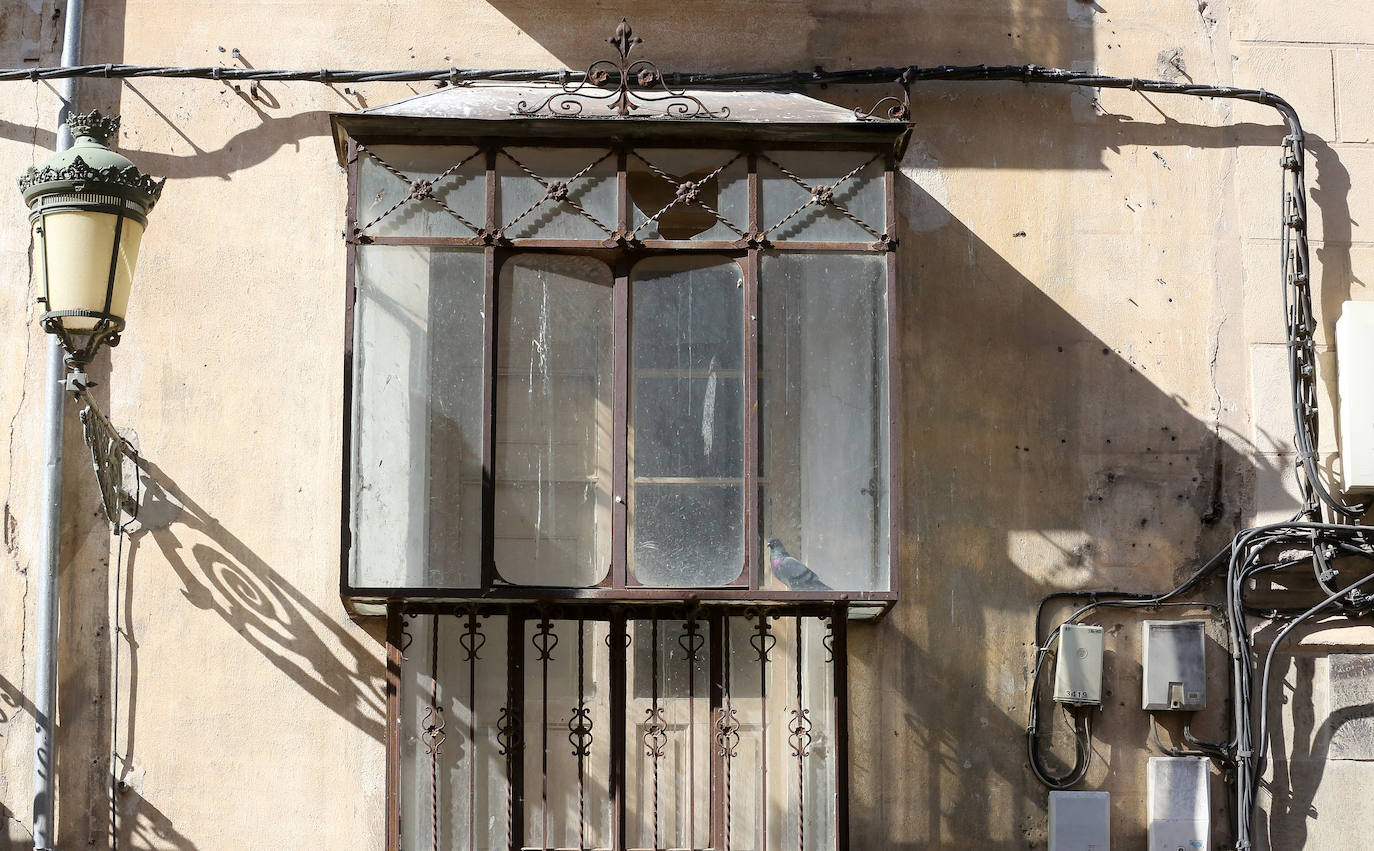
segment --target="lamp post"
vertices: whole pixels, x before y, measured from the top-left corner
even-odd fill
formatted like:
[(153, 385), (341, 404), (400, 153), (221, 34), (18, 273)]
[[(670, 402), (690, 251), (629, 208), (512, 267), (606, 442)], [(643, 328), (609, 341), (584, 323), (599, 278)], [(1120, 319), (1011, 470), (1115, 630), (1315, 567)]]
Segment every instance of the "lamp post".
[[(76, 393), (88, 386), (83, 370), (103, 345), (116, 345), (124, 323), (132, 277), (148, 213), (159, 198), (163, 184), (138, 170), (131, 162), (105, 146), (118, 128), (118, 118), (103, 117), (98, 111), (73, 116), (67, 111), (76, 91), (70, 80), (62, 88), (68, 133), (58, 132), (58, 154), (19, 177), (19, 186), (28, 205), (45, 309), (41, 320), (44, 330), (54, 335), (47, 361), (46, 411), (41, 536), (37, 580), (35, 633), (33, 838), (35, 851), (51, 851), (55, 846), (55, 731), (57, 664), (58, 568), (60, 556), (63, 386)], [(81, 0), (68, 0), (62, 64), (76, 65), (80, 44)]]
[(116, 346), (124, 326), (131, 284), (147, 216), (161, 194), (165, 179), (156, 181), (106, 144), (119, 128), (119, 119), (95, 111), (67, 119), (75, 141), (72, 147), (49, 158), (43, 165), (30, 168), (18, 181), (30, 210), (35, 252), (46, 310), (40, 320), (45, 331), (57, 335), (66, 351), (68, 366), (78, 371), (92, 360), (102, 345)]

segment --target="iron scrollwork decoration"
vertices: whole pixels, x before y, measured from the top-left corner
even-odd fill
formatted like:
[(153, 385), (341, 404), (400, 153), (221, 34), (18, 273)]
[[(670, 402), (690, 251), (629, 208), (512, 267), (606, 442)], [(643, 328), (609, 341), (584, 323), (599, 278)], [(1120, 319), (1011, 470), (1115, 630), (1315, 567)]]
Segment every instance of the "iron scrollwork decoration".
[(773, 648), (777, 643), (778, 639), (772, 632), (772, 628), (768, 621), (769, 615), (764, 612), (755, 610), (758, 614), (750, 613), (745, 617), (757, 617), (757, 622), (753, 629), (754, 634), (749, 637), (749, 642), (755, 652), (759, 662), (766, 663)]
[(659, 109), (656, 117), (698, 119), (723, 119), (729, 116), (728, 107), (713, 111), (698, 98), (681, 90), (670, 87), (655, 64), (645, 59), (630, 59), (633, 48), (643, 43), (643, 39), (635, 35), (624, 17), (607, 42), (615, 47), (619, 55), (618, 61), (603, 59), (593, 63), (577, 83), (563, 83), (560, 89), (533, 108), (524, 100), (518, 102), (515, 115), (534, 116), (545, 114), (556, 117), (575, 117), (582, 114), (585, 103), (602, 103), (621, 117), (629, 117), (632, 112), (648, 107)]
[(867, 110), (856, 109), (854, 115), (861, 120), (880, 120), (884, 118), (892, 120), (909, 121), (911, 117), (910, 102), (910, 87), (914, 78), (913, 69), (907, 68), (895, 82), (902, 87), (903, 92), (901, 96), (888, 96), (881, 99)]
[(84, 438), (90, 451), (92, 463), (100, 490), (105, 518), (117, 532), (124, 529), (137, 518), (138, 498), (128, 492), (125, 486), (123, 461), (126, 455), (135, 458), (135, 452), (126, 440), (86, 394), (82, 392), (79, 397), (87, 404), (80, 414)]
[(572, 756), (589, 757), (594, 739), (593, 735), (594, 723), (591, 718), (590, 709), (585, 703), (579, 703), (573, 710), (568, 723), (569, 732), (568, 737), (569, 742), (572, 747)]
[(741, 725), (738, 719), (738, 711), (730, 707), (722, 707), (718, 712), (715, 739), (720, 756), (730, 760), (736, 756), (741, 737), (740, 733)]
[(479, 652), (486, 643), (486, 635), (481, 629), (478, 617), (475, 613), (469, 613), (466, 617), (466, 624), (465, 631), (459, 635), (459, 642), (464, 654), (463, 662), (471, 662), (480, 660)]
[(498, 755), (504, 757), (522, 749), (523, 745), (523, 721), (522, 714), (519, 709), (503, 706), (499, 711), (497, 731)]

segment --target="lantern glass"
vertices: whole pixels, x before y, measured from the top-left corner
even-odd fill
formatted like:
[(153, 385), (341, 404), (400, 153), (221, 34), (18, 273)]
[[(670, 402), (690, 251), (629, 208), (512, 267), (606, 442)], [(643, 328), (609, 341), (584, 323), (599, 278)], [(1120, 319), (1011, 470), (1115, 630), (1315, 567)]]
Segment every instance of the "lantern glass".
[[(35, 220), (35, 255), (46, 290), (48, 312), (85, 311), (123, 318), (127, 309), (132, 280), (145, 225), (136, 218), (103, 211), (68, 209), (40, 214)], [(61, 318), (62, 326), (73, 331), (91, 330), (102, 318), (98, 316), (68, 315)]]

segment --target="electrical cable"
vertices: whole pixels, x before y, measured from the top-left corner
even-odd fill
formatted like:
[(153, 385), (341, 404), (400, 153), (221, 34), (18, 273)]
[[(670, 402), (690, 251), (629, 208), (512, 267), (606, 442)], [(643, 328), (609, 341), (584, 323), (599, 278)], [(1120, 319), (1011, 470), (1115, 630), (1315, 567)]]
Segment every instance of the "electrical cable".
[[(1310, 252), (1306, 230), (1305, 143), (1299, 115), (1286, 100), (1265, 90), (1115, 77), (1036, 66), (943, 66), (884, 67), (841, 71), (670, 73), (661, 77), (666, 86), (793, 88), (823, 85), (909, 84), (936, 81), (1011, 81), (1243, 100), (1278, 110), (1290, 130), (1283, 142), (1281, 267), (1289, 356), (1289, 380), (1303, 508), (1293, 521), (1242, 530), (1225, 549), (1176, 590), (1157, 596), (1110, 591), (1057, 593), (1043, 598), (1036, 614), (1037, 657), (1029, 711), (1028, 748), (1032, 768), (1040, 780), (1055, 789), (1081, 781), (1091, 754), (1091, 721), (1084, 715), (1075, 721), (1076, 761), (1069, 774), (1059, 778), (1043, 770), (1036, 747), (1038, 681), (1045, 657), (1058, 634), (1057, 627), (1043, 644), (1038, 638), (1044, 607), (1051, 599), (1088, 597), (1089, 603), (1073, 613), (1072, 621), (1101, 606), (1144, 607), (1161, 605), (1201, 584), (1225, 563), (1228, 579), (1225, 609), (1233, 670), (1233, 741), (1225, 746), (1197, 742), (1185, 725), (1185, 738), (1200, 751), (1230, 751), (1247, 764), (1253, 757), (1251, 739), (1253, 670), (1244, 583), (1258, 574), (1311, 562), (1325, 600), (1288, 621), (1269, 650), (1260, 682), (1260, 745), (1267, 735), (1267, 701), (1264, 694), (1276, 645), (1295, 627), (1328, 606), (1337, 606), (1346, 616), (1374, 610), (1374, 597), (1357, 593), (1374, 573), (1340, 590), (1331, 585), (1337, 575), (1329, 560), (1338, 552), (1374, 559), (1374, 550), (1356, 525), (1368, 506), (1345, 504), (1334, 497), (1322, 478), (1318, 453), (1315, 335), (1316, 324), (1311, 302)], [(440, 68), (424, 70), (269, 70), (228, 67), (185, 67), (102, 64), (48, 68), (0, 69), (0, 83), (86, 77), (207, 79), (222, 83), (242, 80), (315, 83), (434, 82), (445, 86), (487, 82), (576, 84), (587, 80), (585, 72)], [(1249, 849), (1255, 792), (1264, 763), (1263, 751), (1253, 771), (1236, 771), (1236, 849)], [(1310, 555), (1268, 564), (1257, 561), (1272, 544), (1307, 539)], [(1346, 523), (1320, 522), (1327, 512)]]
[(1149, 712), (1151, 730), (1155, 746), (1161, 752), (1168, 756), (1175, 757), (1194, 757), (1209, 758), (1214, 755), (1200, 750), (1194, 751), (1164, 745), (1160, 738), (1156, 712)]

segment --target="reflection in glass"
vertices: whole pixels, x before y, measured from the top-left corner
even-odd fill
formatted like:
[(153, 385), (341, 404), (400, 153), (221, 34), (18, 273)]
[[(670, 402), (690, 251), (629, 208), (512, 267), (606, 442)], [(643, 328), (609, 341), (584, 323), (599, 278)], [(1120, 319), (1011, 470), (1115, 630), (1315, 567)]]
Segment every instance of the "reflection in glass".
[[(817, 252), (765, 254), (761, 264), (761, 425), (763, 541), (777, 540), (782, 549), (825, 585), (837, 590), (885, 590), (888, 586), (888, 387), (885, 293), (885, 259), (880, 255)], [(765, 551), (765, 587), (783, 589), (805, 572), (794, 563), (773, 567), (780, 551)]]
[(583, 257), (525, 254), (507, 260), (500, 274), (496, 412), (495, 559), (498, 574), (516, 584), (592, 586), (604, 577), (610, 565), (610, 481), (612, 441), (611, 272), (603, 263)]
[(351, 581), (357, 587), (472, 587), (478, 585), (481, 544), (481, 470), (483, 427), (480, 406), (471, 402), (481, 398), (483, 261), (482, 252), (405, 246), (360, 246), (357, 250), (354, 367), (354, 412)]
[(630, 437), (632, 567), (637, 580), (647, 585), (686, 586), (720, 586), (738, 578), (743, 566), (743, 341), (741, 268), (733, 261), (716, 258), (664, 257), (646, 260), (635, 266), (632, 283)]

